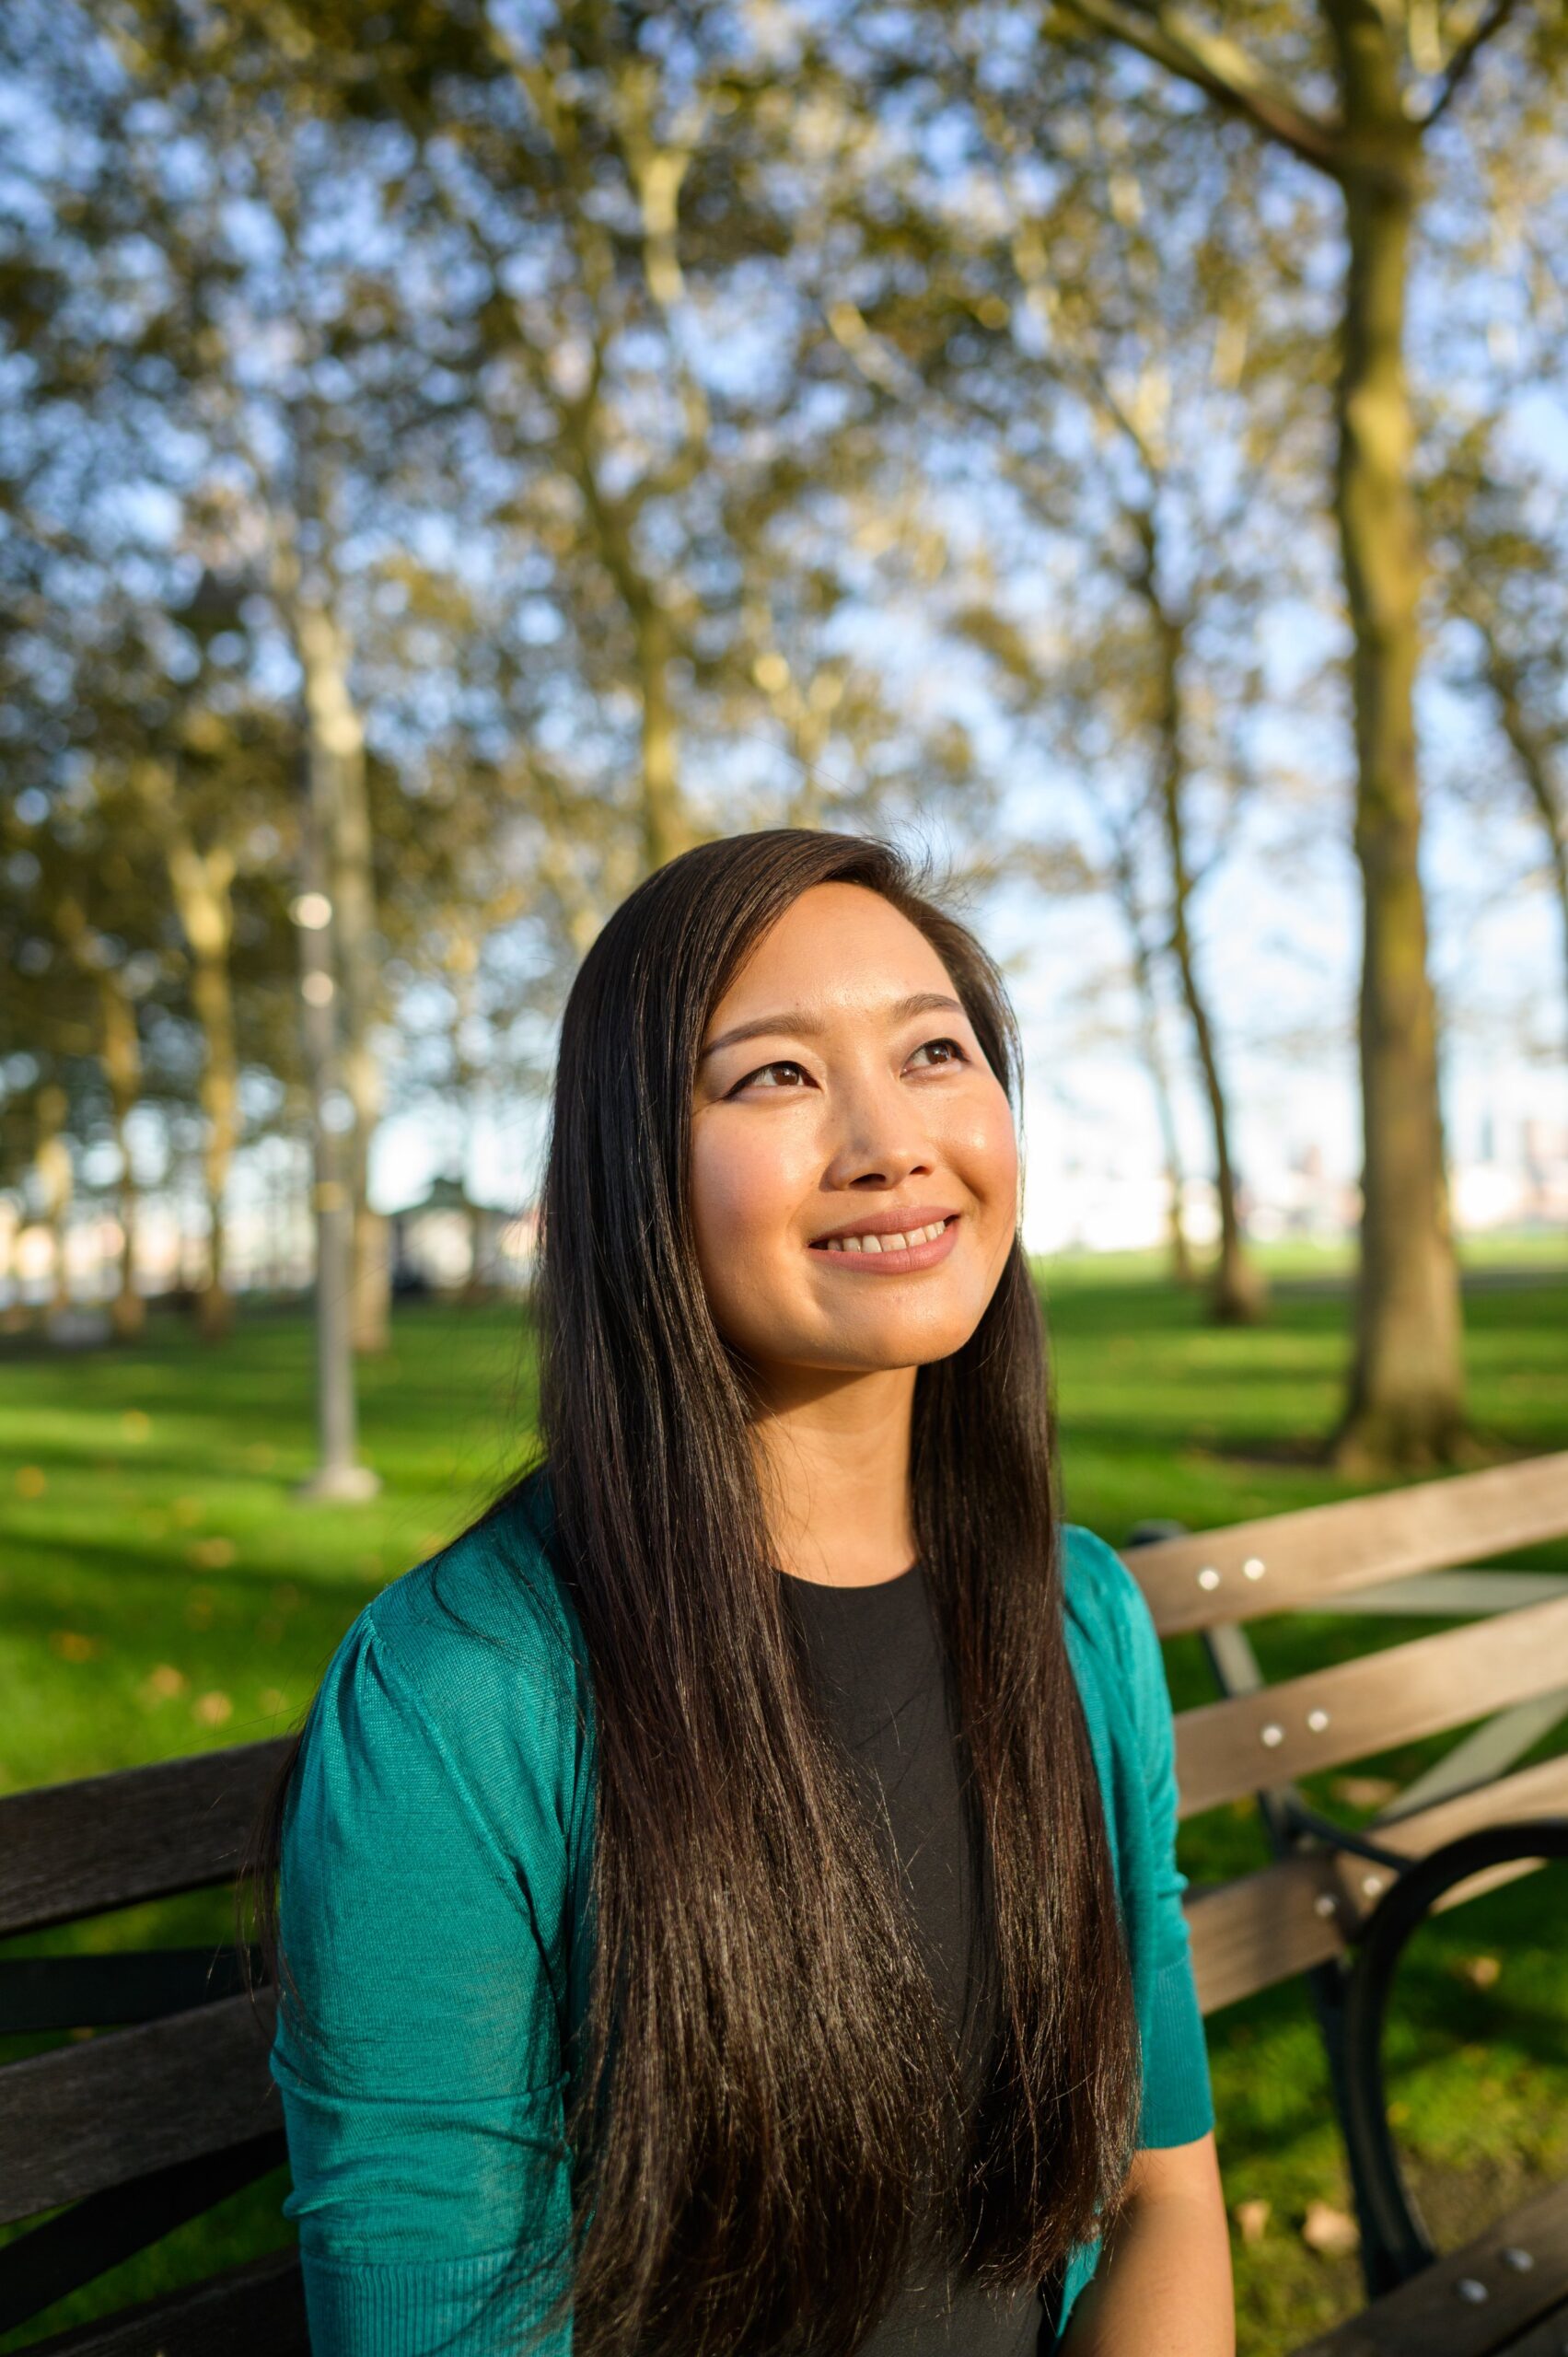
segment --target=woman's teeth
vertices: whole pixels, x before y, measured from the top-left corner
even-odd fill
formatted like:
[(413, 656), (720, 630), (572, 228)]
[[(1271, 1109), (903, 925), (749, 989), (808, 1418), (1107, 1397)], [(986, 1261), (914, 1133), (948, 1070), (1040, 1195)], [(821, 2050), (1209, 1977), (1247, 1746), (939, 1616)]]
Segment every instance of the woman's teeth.
[(912, 1231), (907, 1235), (895, 1233), (884, 1236), (868, 1235), (862, 1237), (833, 1238), (827, 1242), (825, 1248), (831, 1251), (860, 1251), (874, 1252), (895, 1251), (933, 1239), (943, 1233), (947, 1222), (944, 1220)]

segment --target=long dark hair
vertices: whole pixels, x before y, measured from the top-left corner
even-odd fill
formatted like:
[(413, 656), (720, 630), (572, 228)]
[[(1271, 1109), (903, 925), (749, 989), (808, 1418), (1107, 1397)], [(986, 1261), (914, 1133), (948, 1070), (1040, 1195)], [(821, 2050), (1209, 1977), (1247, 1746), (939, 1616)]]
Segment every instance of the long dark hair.
[[(686, 1177), (695, 1070), (710, 1013), (762, 935), (804, 890), (832, 880), (878, 892), (931, 942), (1008, 1097), (1017, 1103), (1020, 1044), (1000, 971), (970, 931), (930, 895), (928, 869), (879, 841), (784, 828), (702, 843), (646, 878), (605, 924), (575, 979), (562, 1026), (536, 1274), (541, 1444), (557, 1520), (552, 1555), (582, 1623), (599, 1760), (590, 1890), (596, 1963), (577, 2054), (569, 2135), (578, 2157), (573, 2343), (589, 2357), (851, 2357), (917, 2257), (997, 2289), (1040, 2283), (1116, 2216), (1135, 2134), (1138, 2034), (1098, 1785), (1065, 1643), (1052, 1434), (1042, 1318), (1018, 1237), (974, 1335), (916, 1376), (912, 1456), (912, 1521), (951, 1669), (971, 1838), (986, 1917), (982, 2092), (971, 2105), (919, 1949), (850, 1781), (810, 1701), (797, 1634), (777, 1578), (751, 1445), (749, 1370), (716, 1331), (698, 1268)], [(285, 1776), (258, 1837), (255, 1878), (264, 1946), (276, 1971), (274, 1894)], [(489, 1511), (503, 1510), (540, 1478), (537, 1463)]]

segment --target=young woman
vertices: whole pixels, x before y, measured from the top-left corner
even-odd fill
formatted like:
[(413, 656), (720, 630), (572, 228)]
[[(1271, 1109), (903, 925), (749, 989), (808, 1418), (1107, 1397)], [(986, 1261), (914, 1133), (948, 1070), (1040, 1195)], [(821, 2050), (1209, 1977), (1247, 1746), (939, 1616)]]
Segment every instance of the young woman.
[(893, 850), (874, 841), (785, 829), (703, 844), (638, 887), (588, 952), (564, 1013), (542, 1213), (537, 1308), (543, 1457), (470, 1529), (364, 1608), (327, 1669), (262, 1843), (262, 1891), (281, 1853), (282, 2001), (272, 2066), (285, 2107), (315, 2357), (541, 2351), (552, 2357), (1232, 2357), (1230, 2273), (1204, 2048), (1175, 1867), (1171, 1720), (1156, 1638), (1135, 1583), (1109, 1547), (1058, 1519), (1041, 1319), (1019, 1240), (1018, 1040), (994, 964)]

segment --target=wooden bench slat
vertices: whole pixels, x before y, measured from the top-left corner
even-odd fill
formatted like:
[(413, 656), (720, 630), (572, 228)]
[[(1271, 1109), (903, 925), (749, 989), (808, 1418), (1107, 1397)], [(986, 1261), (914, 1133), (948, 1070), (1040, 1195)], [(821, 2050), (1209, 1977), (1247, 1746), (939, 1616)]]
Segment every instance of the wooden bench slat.
[[(1568, 2300), (1568, 2183), (1562, 2183), (1524, 2203), (1459, 2249), (1442, 2258), (1350, 2321), (1296, 2351), (1295, 2357), (1492, 2357), (1492, 2352), (1515, 2348), (1518, 2336), (1543, 2323)], [(1456, 2287), (1463, 2278), (1485, 2286), (1486, 2299), (1475, 2303), (1460, 2297)], [(1504, 2250), (1527, 2251), (1532, 2263), (1524, 2270), (1505, 2261)], [(1568, 2324), (1555, 2324), (1559, 2346), (1568, 2336)]]
[[(1335, 1594), (1515, 1550), (1568, 1534), (1568, 1451), (1151, 1544), (1125, 1554), (1164, 1635), (1292, 1609), (1320, 1608)], [(1199, 1585), (1199, 1573), (1218, 1573), (1217, 1584)], [(1262, 1564), (1261, 1573), (1247, 1576), (1247, 1564)]]
[(309, 2357), (303, 2285), (296, 2249), (289, 2249), (250, 2263), (180, 2292), (29, 2345), (27, 2357)]
[[(1239, 1796), (1478, 1719), (1491, 1711), (1562, 1685), (1568, 1666), (1568, 1596), (1392, 1647), (1182, 1713), (1176, 1720), (1177, 1771), (1183, 1817)], [(1276, 1740), (1264, 1741), (1267, 1729), (1278, 1730)]]
[[(1193, 1887), (1187, 1896), (1186, 1910), (1202, 2007), (1207, 2014), (1341, 1953), (1354, 1924), (1376, 1902), (1387, 1879), (1382, 1870), (1351, 1852), (1296, 1855), (1214, 1888)], [(1413, 1859), (1484, 1825), (1568, 1812), (1568, 1757), (1547, 1760), (1409, 1817), (1368, 1829), (1382, 1844)], [(1477, 1876), (1446, 1895), (1446, 1907), (1481, 1894)], [(1334, 1900), (1332, 1911), (1318, 1910), (1323, 1898)]]
[(290, 1739), (277, 1738), (23, 1792), (0, 1798), (0, 1937), (37, 1930), (94, 1913), (222, 1882), (235, 1875), (246, 1838)]
[(0, 2070), (0, 2223), (8, 2223), (203, 2154), (217, 2152), (282, 2126), (282, 2107), (267, 2065), (273, 2011), (272, 1992), (261, 1991), (254, 2010), (244, 1994), (14, 2062)]
[[(1321, 1858), (1292, 1857), (1214, 1887), (1189, 1892), (1185, 1906), (1201, 2008), (1206, 2015), (1340, 1954), (1345, 1944), (1342, 1884), (1332, 1854)], [(1333, 1899), (1335, 1912), (1317, 1912), (1318, 1898)]]
[[(1522, 2336), (1507, 2343), (1506, 2357), (1562, 2357), (1568, 2336), (1568, 2307), (1545, 2317)], [(1444, 2357), (1441, 2350), (1433, 2351), (1433, 2357)]]

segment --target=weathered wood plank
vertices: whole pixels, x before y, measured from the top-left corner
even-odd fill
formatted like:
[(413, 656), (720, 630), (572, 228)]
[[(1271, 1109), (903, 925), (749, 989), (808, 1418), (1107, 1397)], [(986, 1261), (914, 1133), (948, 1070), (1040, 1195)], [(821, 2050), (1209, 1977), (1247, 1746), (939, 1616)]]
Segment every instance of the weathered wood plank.
[(1495, 1709), (1563, 1684), (1568, 1666), (1568, 1598), (1559, 1598), (1373, 1654), (1181, 1713), (1176, 1723), (1178, 1783), (1184, 1817), (1236, 1797), (1477, 1719)]
[(215, 2153), (282, 2126), (281, 2106), (267, 2066), (273, 2015), (271, 1991), (262, 1991), (255, 2007), (242, 1995), (29, 2058), (0, 2069), (0, 2223), (11, 2223), (202, 2154)]
[[(103, 2027), (127, 2025), (180, 2012), (238, 1993), (243, 1987), (241, 1955), (232, 1945), (83, 1955), (0, 1957), (0, 2035), (9, 2036), (89, 2026)], [(252, 1952), (260, 1976), (260, 1951)]]
[(1125, 1559), (1140, 1583), (1162, 1633), (1167, 1634), (1329, 1603), (1335, 1594), (1491, 1556), (1568, 1534), (1568, 1452), (1131, 1549)]
[(304, 2294), (296, 2250), (290, 2249), (253, 2262), (181, 2292), (29, 2345), (27, 2357), (309, 2357)]
[[(1568, 2343), (1568, 2305), (1544, 2317), (1521, 2337), (1507, 2343), (1505, 2357), (1562, 2357)], [(1443, 2357), (1442, 2351), (1435, 2351), (1433, 2357)]]
[[(1568, 2305), (1568, 2184), (1560, 2184), (1521, 2206), (1456, 2252), (1446, 2256), (1342, 2326), (1297, 2350), (1295, 2357), (1493, 2357)], [(1482, 2297), (1466, 2296), (1458, 2289), (1461, 2282), (1480, 2287)], [(1558, 2324), (1559, 2342), (1568, 2338), (1568, 2329)], [(1551, 2350), (1551, 2339), (1539, 2345)]]
[[(1185, 1902), (1201, 2003), (1207, 2014), (1342, 1952), (1352, 1928), (1382, 1895), (1388, 1871), (1347, 1851), (1293, 1857), (1214, 1888), (1194, 1887)], [(1568, 1758), (1558, 1757), (1406, 1817), (1370, 1828), (1381, 1843), (1413, 1859), (1486, 1824), (1556, 1815), (1568, 1809)], [(1445, 1907), (1480, 1895), (1480, 1876), (1446, 1894)]]
[(0, 1937), (46, 1927), (87, 1914), (222, 1882), (234, 1875), (246, 1839), (290, 1739), (276, 1738), (11, 1794), (0, 1800)]
[(1294, 1857), (1216, 1887), (1193, 1889), (1187, 1895), (1185, 1906), (1201, 2008), (1207, 2015), (1341, 1953), (1346, 1944), (1346, 1922), (1355, 1920), (1334, 1856)]

